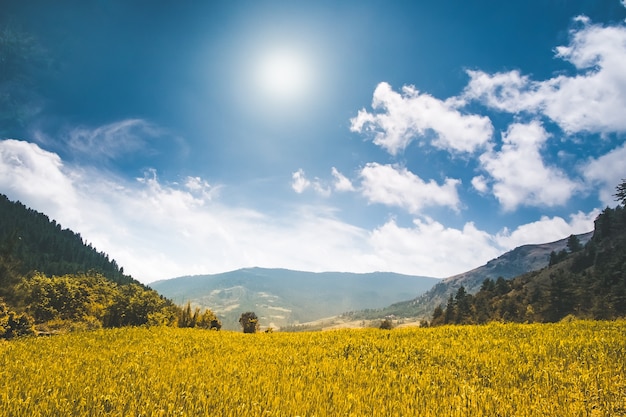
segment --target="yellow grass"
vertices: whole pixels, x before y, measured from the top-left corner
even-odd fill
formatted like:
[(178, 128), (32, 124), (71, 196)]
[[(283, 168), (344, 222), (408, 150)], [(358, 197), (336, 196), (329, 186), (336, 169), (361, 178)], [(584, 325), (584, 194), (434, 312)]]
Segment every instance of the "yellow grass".
[(141, 328), (98, 331), (0, 343), (0, 415), (15, 416), (389, 416), (626, 416), (626, 322), (577, 322), (550, 325), (499, 324), (385, 331), (373, 329), (288, 334), (282, 333), (246, 335), (240, 333), (166, 328)]

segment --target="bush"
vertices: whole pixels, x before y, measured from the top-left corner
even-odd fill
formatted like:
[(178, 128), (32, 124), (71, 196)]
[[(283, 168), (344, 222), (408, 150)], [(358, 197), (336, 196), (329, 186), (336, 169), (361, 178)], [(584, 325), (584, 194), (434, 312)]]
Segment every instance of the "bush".
[(0, 303), (0, 339), (11, 339), (15, 337), (30, 335), (34, 334), (33, 319), (25, 313), (17, 313), (8, 309), (5, 303)]
[(381, 323), (379, 327), (381, 329), (386, 330), (390, 330), (393, 328), (393, 324), (391, 320), (389, 319), (384, 319)]

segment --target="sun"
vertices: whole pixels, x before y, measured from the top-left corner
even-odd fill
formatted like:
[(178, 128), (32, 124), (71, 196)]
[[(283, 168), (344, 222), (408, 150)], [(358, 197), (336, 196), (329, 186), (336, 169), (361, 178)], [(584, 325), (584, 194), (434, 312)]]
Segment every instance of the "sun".
[(260, 57), (258, 62), (256, 82), (261, 92), (265, 97), (278, 102), (292, 102), (305, 99), (308, 93), (312, 83), (311, 64), (304, 55), (297, 51), (286, 49), (275, 49), (267, 52)]

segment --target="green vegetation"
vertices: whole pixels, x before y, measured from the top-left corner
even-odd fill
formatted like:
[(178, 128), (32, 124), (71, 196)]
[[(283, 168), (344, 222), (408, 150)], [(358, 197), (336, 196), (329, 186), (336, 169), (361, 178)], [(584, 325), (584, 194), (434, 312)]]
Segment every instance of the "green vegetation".
[(253, 312), (245, 312), (240, 316), (239, 322), (241, 326), (244, 333), (255, 333), (259, 330), (260, 326), (259, 321), (257, 315)]
[(33, 271), (37, 271), (49, 276), (84, 273), (92, 271), (97, 273), (116, 283), (143, 285), (125, 273), (122, 268), (104, 252), (99, 252), (90, 244), (84, 242), (80, 234), (64, 228), (54, 220), (50, 220), (48, 216), (26, 207), (21, 202), (12, 202), (4, 195), (0, 194), (0, 239), (1, 251), (5, 258), (11, 256), (18, 260), (17, 272), (23, 275)]
[(178, 321), (178, 327), (185, 328), (198, 328), (214, 330), (221, 330), (222, 325), (218, 318), (210, 309), (206, 309), (203, 313), (199, 307), (196, 307), (192, 313), (191, 303), (189, 301), (179, 316)]
[(63, 416), (351, 416), (580, 416), (619, 416), (626, 412), (626, 321), (575, 321), (555, 324), (491, 324), (484, 326), (450, 326), (382, 331), (377, 329), (295, 333), (268, 333), (214, 332), (164, 327), (107, 329), (43, 338), (25, 338), (10, 342), (0, 342), (0, 414), (14, 417)]
[(222, 325), (210, 309), (203, 312), (198, 308), (191, 314), (191, 307), (182, 309), (128, 275), (107, 255), (84, 243), (79, 235), (53, 221), (46, 216), (28, 208), (18, 202), (10, 202), (4, 195), (0, 195), (0, 337), (6, 339), (35, 332), (47, 334), (69, 331), (113, 327), (149, 325), (162, 325), (219, 329)]
[(495, 281), (486, 278), (477, 294), (467, 294), (462, 286), (455, 296), (451, 295), (445, 307), (441, 306), (433, 313), (432, 324), (479, 324), (491, 321), (538, 322), (556, 322), (568, 316), (593, 319), (612, 319), (626, 316), (626, 210), (622, 205), (615, 208), (607, 208), (596, 218), (593, 238), (583, 247), (574, 235), (568, 239), (568, 251), (550, 254), (550, 267), (538, 271), (522, 275), (510, 281), (500, 278)]

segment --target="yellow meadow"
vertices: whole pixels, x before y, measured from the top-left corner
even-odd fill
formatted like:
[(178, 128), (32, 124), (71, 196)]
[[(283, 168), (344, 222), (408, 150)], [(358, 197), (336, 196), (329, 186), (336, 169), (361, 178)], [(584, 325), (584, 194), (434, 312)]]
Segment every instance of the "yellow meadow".
[(576, 321), (556, 324), (492, 324), (484, 326), (452, 326), (385, 331), (376, 329), (321, 332), (252, 334), (158, 327), (103, 330), (43, 338), (32, 338), (0, 343), (0, 416), (404, 416), (626, 416), (626, 321), (604, 322)]

